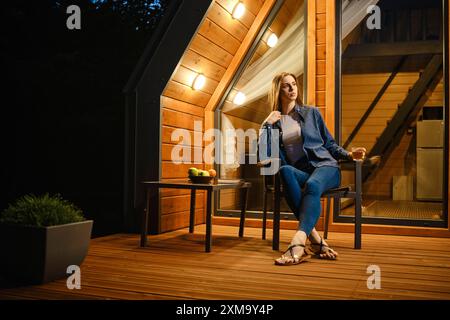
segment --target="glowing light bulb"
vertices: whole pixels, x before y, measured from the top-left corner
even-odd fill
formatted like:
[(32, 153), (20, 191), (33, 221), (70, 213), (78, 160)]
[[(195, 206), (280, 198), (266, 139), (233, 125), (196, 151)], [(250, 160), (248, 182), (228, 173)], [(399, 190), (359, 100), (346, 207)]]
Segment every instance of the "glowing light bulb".
[(272, 48), (275, 47), (278, 41), (278, 38), (276, 34), (274, 33), (272, 33), (269, 37), (267, 41), (268, 46)]
[(242, 2), (238, 2), (235, 6), (232, 13), (232, 17), (235, 19), (240, 19), (244, 14), (246, 9), (245, 8), (244, 4)]
[(246, 95), (244, 93), (240, 92), (238, 92), (235, 96), (233, 100), (234, 104), (238, 105), (242, 105), (246, 100)]
[(204, 86), (206, 81), (206, 77), (202, 74), (198, 74), (195, 78), (193, 82), (192, 88), (195, 90), (201, 90)]

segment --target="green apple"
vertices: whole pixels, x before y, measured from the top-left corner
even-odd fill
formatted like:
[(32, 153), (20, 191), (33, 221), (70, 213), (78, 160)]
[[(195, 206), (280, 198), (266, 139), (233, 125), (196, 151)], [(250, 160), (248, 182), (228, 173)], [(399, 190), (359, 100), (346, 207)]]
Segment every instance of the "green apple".
[(199, 171), (199, 176), (209, 176), (209, 172), (202, 170)]
[(197, 168), (193, 167), (192, 167), (188, 169), (188, 175), (191, 176), (198, 176), (199, 174), (199, 170)]

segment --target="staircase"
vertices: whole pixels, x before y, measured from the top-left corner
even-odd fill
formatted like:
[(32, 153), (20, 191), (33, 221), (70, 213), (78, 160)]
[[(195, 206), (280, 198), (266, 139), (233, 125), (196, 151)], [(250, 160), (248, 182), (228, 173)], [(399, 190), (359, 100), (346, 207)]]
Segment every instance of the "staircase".
[(388, 2), (382, 5), (383, 16), (388, 20), (383, 21), (383, 29), (378, 31), (368, 30), (364, 24), (360, 24), (356, 38), (342, 40), (347, 44), (342, 55), (342, 83), (341, 136), (344, 148), (349, 149), (354, 146), (366, 146), (368, 158), (377, 155), (381, 156), (381, 162), (377, 167), (363, 168), (363, 182), (371, 178), (372, 182), (365, 184), (364, 192), (379, 196), (391, 197), (393, 176), (415, 175), (415, 126), (424, 106), (443, 106), (443, 58), (442, 31), (439, 22), (442, 10), (439, 6), (428, 4), (416, 8), (408, 2), (405, 6), (388, 6)]
[(442, 68), (443, 64), (442, 54), (435, 54), (431, 59), (424, 71), (420, 74), (419, 78), (414, 85), (409, 91), (407, 96), (400, 105), (392, 118), (369, 152), (369, 156), (380, 155), (384, 158), (388, 158), (393, 149), (398, 143), (408, 128), (413, 125), (417, 119), (420, 111), (442, 78), (443, 74)]

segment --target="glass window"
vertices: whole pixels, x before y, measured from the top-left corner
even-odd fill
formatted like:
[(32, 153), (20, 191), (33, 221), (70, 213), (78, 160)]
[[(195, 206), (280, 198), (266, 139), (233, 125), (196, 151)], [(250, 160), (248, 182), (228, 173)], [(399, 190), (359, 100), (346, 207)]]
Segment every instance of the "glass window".
[[(415, 225), (443, 226), (446, 221), (444, 206), (445, 198), (444, 175), (446, 171), (445, 155), (445, 116), (446, 112), (444, 82), (444, 39), (443, 0), (424, 1), (398, 0), (344, 0), (340, 2), (341, 22), (341, 78), (339, 118), (341, 143), (347, 150), (356, 145), (366, 147), (369, 156), (381, 155), (381, 164), (375, 168), (366, 166), (364, 170), (363, 203), (363, 216), (367, 222)], [(341, 216), (350, 216), (354, 214), (353, 202), (342, 202)], [(343, 173), (343, 183), (350, 184), (353, 178), (347, 171)]]
[[(236, 78), (222, 105), (216, 111), (216, 117), (223, 135), (222, 154), (223, 164), (219, 165), (220, 179), (244, 179), (253, 183), (253, 187), (249, 190), (247, 212), (259, 216), (263, 208), (263, 179), (255, 163), (250, 163), (249, 158), (256, 155), (256, 151), (249, 146), (255, 144), (261, 124), (271, 111), (267, 99), (267, 95), (271, 86), (272, 78), (277, 74), (284, 71), (296, 74), (299, 78), (302, 86), (299, 90), (300, 95), (303, 91), (304, 56), (305, 48), (305, 18), (303, 1), (295, 0), (286, 0), (273, 15), (264, 32), (255, 44), (253, 52), (249, 53), (242, 71)], [(217, 207), (218, 214), (232, 215), (233, 212), (240, 212), (240, 200), (238, 191), (232, 190), (220, 191)], [(236, 137), (226, 135), (227, 130), (231, 131), (238, 130)], [(281, 210), (289, 212), (289, 208), (283, 199)], [(239, 131), (247, 135), (245, 140), (239, 138)], [(272, 211), (272, 201), (268, 200), (268, 209)]]

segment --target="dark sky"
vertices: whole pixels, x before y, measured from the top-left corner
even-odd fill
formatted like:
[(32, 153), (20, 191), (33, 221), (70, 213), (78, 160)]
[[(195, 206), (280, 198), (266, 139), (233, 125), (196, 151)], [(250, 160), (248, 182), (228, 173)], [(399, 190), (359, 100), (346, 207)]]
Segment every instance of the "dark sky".
[[(164, 12), (164, 1), (129, 1), (78, 1), (18, 1), (4, 3), (0, 15), (0, 50), (3, 82), (1, 127), (2, 159), (6, 162), (2, 167), (0, 210), (4, 209), (11, 201), (24, 194), (58, 193), (81, 208), (88, 218), (95, 218), (94, 235), (112, 233), (121, 229), (122, 213), (124, 122), (124, 98), (122, 90), (161, 16)], [(67, 30), (66, 21), (70, 15), (65, 12), (70, 4), (79, 5), (81, 12), (81, 30)]]

